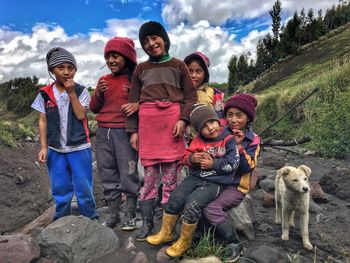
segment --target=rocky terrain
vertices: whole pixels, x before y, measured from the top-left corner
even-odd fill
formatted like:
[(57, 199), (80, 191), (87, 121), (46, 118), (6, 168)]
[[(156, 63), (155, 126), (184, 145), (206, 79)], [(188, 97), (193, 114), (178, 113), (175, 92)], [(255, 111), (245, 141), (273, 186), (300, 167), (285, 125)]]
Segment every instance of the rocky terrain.
[[(341, 160), (320, 158), (309, 154), (296, 155), (288, 152), (269, 148), (265, 148), (260, 157), (258, 168), (260, 181), (257, 188), (250, 193), (254, 211), (253, 221), (255, 238), (249, 241), (241, 232), (240, 234), (246, 249), (244, 256), (239, 262), (324, 262), (350, 263), (350, 162), (349, 158)], [(11, 148), (1, 145), (0, 158), (0, 234), (7, 235), (18, 232), (27, 224), (47, 210), (53, 204), (50, 195), (50, 188), (45, 166), (36, 163), (37, 142), (20, 142), (16, 148)], [(275, 225), (274, 220), (273, 180), (277, 169), (285, 165), (298, 166), (302, 164), (308, 165), (312, 170), (311, 177), (314, 201), (310, 206), (310, 240), (315, 248), (312, 252), (303, 249), (298, 221), (296, 221), (296, 228), (291, 230), (289, 241), (281, 241), (281, 226)], [(91, 262), (148, 262), (157, 262), (157, 254), (161, 247), (152, 247), (143, 242), (133, 241), (134, 232), (120, 232), (116, 226), (115, 231), (120, 240), (121, 247), (118, 251)], [(98, 177), (95, 175), (95, 193), (97, 204), (101, 212), (101, 219), (105, 216), (106, 210)], [(142, 221), (138, 221), (139, 226)], [(161, 260), (165, 261), (164, 256)]]

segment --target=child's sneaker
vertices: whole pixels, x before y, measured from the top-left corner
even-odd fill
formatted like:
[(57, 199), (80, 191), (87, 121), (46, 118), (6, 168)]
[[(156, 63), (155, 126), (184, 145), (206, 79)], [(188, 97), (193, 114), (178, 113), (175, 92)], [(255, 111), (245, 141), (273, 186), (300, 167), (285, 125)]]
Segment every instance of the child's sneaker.
[(121, 230), (127, 231), (131, 231), (136, 229), (135, 215), (133, 215), (129, 213), (127, 213), (123, 221), (122, 225)]

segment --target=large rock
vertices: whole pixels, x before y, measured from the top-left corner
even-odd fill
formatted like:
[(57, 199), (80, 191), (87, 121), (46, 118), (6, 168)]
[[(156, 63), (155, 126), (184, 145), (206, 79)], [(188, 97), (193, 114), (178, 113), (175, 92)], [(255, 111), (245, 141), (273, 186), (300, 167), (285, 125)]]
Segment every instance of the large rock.
[(253, 249), (248, 249), (250, 250), (246, 252), (244, 256), (257, 263), (273, 263), (271, 262), (278, 263), (284, 263), (289, 262), (288, 258), (283, 254), (285, 254), (279, 247), (273, 248), (269, 246), (263, 245), (264, 246), (260, 246)]
[(275, 186), (275, 181), (271, 179), (266, 178), (266, 179), (260, 181), (259, 183), (259, 187), (265, 191), (268, 192), (274, 192)]
[(324, 203), (328, 203), (329, 201), (327, 196), (320, 185), (319, 182), (315, 181), (310, 181), (310, 197), (316, 202)]
[(262, 201), (262, 205), (266, 207), (271, 207), (275, 206), (275, 197), (274, 193), (269, 192), (265, 192), (264, 190), (264, 196)]
[(248, 239), (254, 239), (254, 230), (253, 226), (254, 218), (254, 208), (251, 197), (248, 194), (244, 199), (239, 205), (228, 210), (227, 213), (230, 215), (237, 230), (241, 231), (244, 235), (248, 237)]
[(23, 234), (16, 234), (12, 235), (8, 235), (0, 236), (0, 262), (13, 263), (29, 263), (34, 261), (34, 260), (39, 258), (40, 254), (40, 249), (38, 243), (31, 236)]
[(41, 250), (41, 255), (50, 259), (56, 263), (84, 263), (94, 259), (99, 258), (116, 251), (120, 245), (119, 239), (115, 232), (111, 229), (103, 226), (97, 222), (82, 216), (66, 216), (55, 221), (43, 230), (39, 236), (38, 239)]

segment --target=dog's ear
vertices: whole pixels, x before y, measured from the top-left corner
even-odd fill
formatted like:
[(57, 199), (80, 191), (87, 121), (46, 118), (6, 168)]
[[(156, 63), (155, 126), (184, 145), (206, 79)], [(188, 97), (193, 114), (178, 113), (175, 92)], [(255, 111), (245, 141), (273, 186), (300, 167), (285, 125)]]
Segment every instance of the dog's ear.
[(277, 170), (277, 173), (278, 175), (283, 177), (289, 174), (290, 173), (290, 169), (287, 167), (282, 167), (281, 169)]
[(301, 165), (297, 168), (299, 169), (303, 171), (304, 171), (304, 172), (308, 178), (311, 174), (311, 170), (308, 166), (304, 165)]

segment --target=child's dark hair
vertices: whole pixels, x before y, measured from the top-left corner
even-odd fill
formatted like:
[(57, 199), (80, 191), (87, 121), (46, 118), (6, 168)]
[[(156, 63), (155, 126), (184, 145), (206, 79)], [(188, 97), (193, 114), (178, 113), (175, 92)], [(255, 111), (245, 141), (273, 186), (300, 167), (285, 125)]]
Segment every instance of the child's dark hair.
[(133, 74), (136, 67), (136, 64), (135, 64), (127, 58), (123, 56), (125, 60), (125, 66), (124, 66), (126, 74), (128, 75), (128, 80), (131, 81), (132, 77)]
[(187, 66), (193, 62), (195, 62), (199, 64), (202, 68), (205, 74), (204, 78), (203, 83), (208, 83), (209, 81), (210, 74), (208, 69), (210, 65), (210, 62), (207, 56), (206, 56), (201, 52), (197, 51), (185, 57), (184, 62)]

